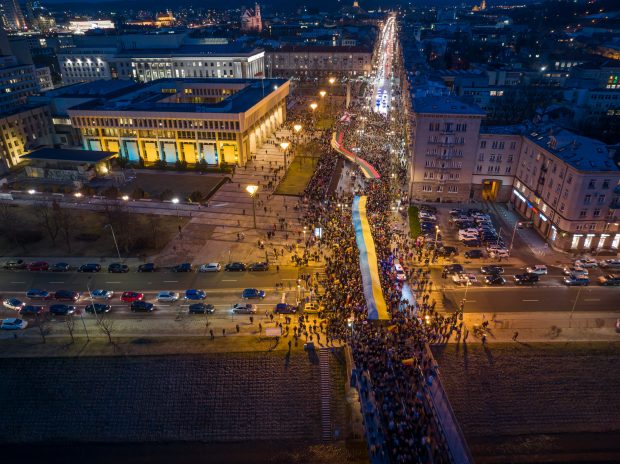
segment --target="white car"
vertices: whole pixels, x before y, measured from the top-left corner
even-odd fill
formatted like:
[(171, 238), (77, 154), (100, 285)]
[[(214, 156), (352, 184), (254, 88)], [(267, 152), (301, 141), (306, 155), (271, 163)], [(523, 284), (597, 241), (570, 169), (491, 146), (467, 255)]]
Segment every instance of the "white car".
[(405, 272), (403, 268), (400, 264), (396, 263), (395, 265), (394, 263), (394, 270), (396, 274), (396, 280), (398, 281), (402, 281), (406, 280), (407, 277)]
[(3, 305), (5, 308), (17, 311), (21, 310), (26, 304), (20, 300), (16, 298), (8, 298), (3, 301)]
[(255, 314), (257, 311), (257, 306), (256, 304), (244, 303), (237, 303), (233, 305), (231, 309), (233, 313), (238, 314)]
[(588, 270), (582, 267), (576, 266), (564, 266), (563, 270), (563, 274), (566, 275), (570, 275), (572, 274), (576, 276), (588, 276)]
[(600, 267), (604, 268), (608, 269), (607, 268), (611, 269), (620, 268), (620, 259), (608, 259), (599, 263)]
[(503, 248), (498, 248), (500, 249), (492, 249), (489, 253), (489, 257), (494, 258), (498, 257), (503, 258), (507, 258), (511, 255), (510, 254), (508, 250)]
[(540, 275), (545, 275), (549, 272), (546, 265), (533, 265), (535, 266), (530, 266), (526, 267), (526, 272), (528, 273)]
[(221, 271), (221, 264), (216, 262), (214, 262), (210, 263), (204, 264), (199, 267), (198, 272), (217, 272)]
[(98, 289), (90, 292), (90, 295), (92, 299), (110, 299), (114, 296), (114, 291), (108, 290)]
[(477, 277), (473, 274), (469, 274), (459, 273), (461, 274), (456, 274), (452, 276), (452, 281), (458, 285), (468, 285), (466, 286), (473, 285), (477, 283), (478, 283)]
[(160, 291), (156, 297), (157, 302), (176, 302), (179, 298), (179, 294), (178, 292), (170, 291)]
[(574, 263), (575, 267), (586, 268), (593, 268), (598, 266), (598, 263), (596, 259), (588, 258), (582, 258), (584, 259), (576, 260)]
[(24, 320), (16, 318), (8, 318), (6, 319), (0, 320), (0, 329), (9, 330), (21, 330), (27, 328), (28, 322)]

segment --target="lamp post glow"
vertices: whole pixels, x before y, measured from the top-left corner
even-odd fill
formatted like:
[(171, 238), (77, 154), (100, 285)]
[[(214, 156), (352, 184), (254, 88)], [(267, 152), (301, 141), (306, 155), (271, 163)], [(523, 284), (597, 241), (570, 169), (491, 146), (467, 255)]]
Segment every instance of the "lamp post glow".
[(329, 83), (332, 85), (336, 82), (336, 78), (334, 77), (330, 77), (329, 79)]
[(127, 195), (123, 195), (122, 198), (123, 201), (127, 201), (129, 200), (129, 196)]
[(178, 210), (179, 199), (177, 198), (172, 198), (172, 203), (176, 205), (176, 208), (177, 218), (179, 218), (179, 208)]
[(82, 197), (82, 193), (78, 192), (74, 193), (74, 195), (76, 198), (80, 198)]
[(117, 241), (115, 235), (113, 227), (111, 224), (108, 224), (104, 225), (104, 228), (109, 228), (111, 231), (113, 239), (117, 252), (119, 260), (120, 262), (122, 259), (120, 253), (120, 252)]
[(437, 226), (435, 226), (436, 229), (435, 240), (434, 246), (435, 244), (435, 248), (436, 250), (438, 237), (440, 230), (441, 229)]
[(282, 142), (281, 141), (280, 146), (283, 151), (284, 155), (284, 165), (286, 169), (287, 163), (287, 149), (290, 145), (290, 143), (288, 142)]
[(36, 193), (36, 190), (32, 189), (29, 189), (28, 192), (28, 194), (33, 195)]
[(314, 102), (313, 102), (309, 105), (313, 112), (315, 111), (318, 106), (318, 104)]
[(297, 134), (298, 133), (301, 131), (302, 127), (300, 124), (295, 124), (293, 127), (293, 128)]
[(322, 97), (320, 98), (324, 98), (326, 96), (327, 92), (325, 90), (321, 90), (319, 93), (319, 95)]
[(255, 195), (259, 187), (256, 185), (248, 185), (247, 187), (246, 185), (246, 190), (250, 195), (252, 199), (253, 211), (253, 220), (254, 228), (255, 230), (257, 228), (256, 219)]

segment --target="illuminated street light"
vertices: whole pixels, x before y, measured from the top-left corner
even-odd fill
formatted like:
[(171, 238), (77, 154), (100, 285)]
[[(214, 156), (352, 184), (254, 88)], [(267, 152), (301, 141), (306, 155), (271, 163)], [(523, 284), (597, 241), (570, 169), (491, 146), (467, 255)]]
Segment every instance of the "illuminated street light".
[(122, 200), (127, 201), (129, 200), (129, 196), (128, 195), (124, 195), (120, 198), (122, 198)]
[(34, 195), (36, 192), (37, 191), (33, 189), (29, 189), (28, 192), (30, 195)]
[(301, 131), (302, 127), (303, 126), (299, 124), (295, 124), (293, 127), (293, 128), (297, 134), (298, 133)]
[(327, 93), (325, 90), (321, 90), (319, 93), (319, 95), (322, 97), (320, 98), (324, 98)]
[(315, 111), (318, 106), (318, 104), (314, 102), (313, 102), (309, 105), (313, 112)]
[(179, 208), (178, 210), (179, 199), (175, 197), (176, 198), (172, 198), (172, 203), (176, 205), (176, 208), (177, 218), (179, 218)]
[(76, 198), (80, 198), (82, 197), (82, 193), (78, 192), (74, 193), (74, 195)]
[(334, 77), (330, 77), (329, 79), (329, 83), (332, 85), (336, 82), (336, 78)]
[(287, 166), (287, 149), (290, 145), (290, 143), (288, 142), (282, 142), (281, 141), (280, 146), (283, 151), (284, 155), (285, 167)]
[(247, 187), (246, 185), (246, 190), (250, 195), (252, 199), (253, 211), (253, 217), (254, 229), (256, 229), (257, 228), (256, 219), (255, 195), (259, 187), (256, 185), (248, 185)]

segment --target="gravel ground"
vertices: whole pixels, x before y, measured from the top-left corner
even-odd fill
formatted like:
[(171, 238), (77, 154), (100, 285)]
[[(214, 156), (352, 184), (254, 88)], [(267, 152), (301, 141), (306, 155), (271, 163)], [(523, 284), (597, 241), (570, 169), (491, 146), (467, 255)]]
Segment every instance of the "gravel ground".
[[(0, 358), (0, 395), (4, 400), (0, 432), (0, 442), (56, 443), (81, 442), (172, 442), (176, 441), (229, 442), (243, 442), (247, 440), (298, 440), (308, 443), (320, 443), (321, 423), (319, 389), (320, 378), (318, 360), (312, 362), (304, 352), (293, 352), (288, 359), (283, 352), (123, 357), (119, 356), (93, 357), (27, 358)], [(344, 401), (344, 375), (342, 365), (333, 356), (330, 361), (332, 379), (334, 428), (345, 431), (345, 410), (336, 406), (336, 398)]]
[(486, 350), (480, 344), (433, 347), (433, 351), (440, 367), (440, 374), (454, 410), (477, 462), (590, 462), (599, 461), (618, 462), (620, 458), (620, 388), (618, 369), (620, 362), (620, 343), (574, 343), (528, 344), (488, 344)]

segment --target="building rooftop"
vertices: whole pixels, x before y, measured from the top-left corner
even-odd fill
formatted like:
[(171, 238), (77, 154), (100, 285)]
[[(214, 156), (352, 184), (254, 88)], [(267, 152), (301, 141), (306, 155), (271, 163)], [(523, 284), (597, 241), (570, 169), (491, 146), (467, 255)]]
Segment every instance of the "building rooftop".
[(439, 97), (421, 97), (413, 98), (413, 108), (416, 113), (441, 114), (451, 114), (474, 115), (479, 115), (484, 116), (487, 114), (479, 107), (465, 102), (453, 96), (443, 96)]
[(103, 161), (113, 157), (117, 156), (117, 153), (102, 151), (81, 150), (73, 149), (42, 148), (22, 156), (21, 159), (37, 161), (57, 161), (83, 163), (95, 163)]
[(515, 125), (491, 126), (484, 126), (480, 128), (480, 134), (482, 135), (486, 134), (501, 135), (520, 135), (526, 132), (526, 126), (522, 124), (517, 124)]
[(43, 95), (47, 97), (64, 98), (68, 98), (111, 97), (118, 93), (124, 93), (133, 88), (137, 88), (138, 84), (131, 80), (115, 79), (110, 80), (100, 80), (92, 82), (72, 84), (47, 91)]
[(597, 140), (575, 134), (569, 131), (562, 129), (555, 131), (549, 130), (544, 133), (536, 131), (525, 135), (540, 147), (553, 154), (573, 167), (581, 171), (618, 171), (619, 169), (610, 156), (609, 150), (605, 144)]
[[(144, 84), (137, 84), (123, 92), (113, 98), (101, 98), (78, 105), (71, 109), (75, 110), (112, 111), (178, 112), (187, 113), (242, 113), (247, 111), (266, 97), (288, 82), (286, 79), (233, 79), (211, 78), (187, 78), (183, 79), (161, 79)], [(184, 99), (193, 94), (185, 90), (202, 88), (206, 87), (231, 90), (232, 94), (227, 96), (218, 102), (210, 103), (204, 102), (174, 101), (175, 98)]]
[(143, 56), (148, 57), (155, 55), (162, 56), (252, 56), (263, 52), (263, 49), (253, 48), (249, 48), (241, 44), (191, 44), (173, 48), (159, 49), (155, 48), (149, 49), (127, 49), (119, 51), (118, 56), (139, 57)]
[(372, 53), (372, 48), (364, 46), (331, 46), (309, 45), (287, 45), (275, 49), (274, 52), (288, 52), (311, 53)]

